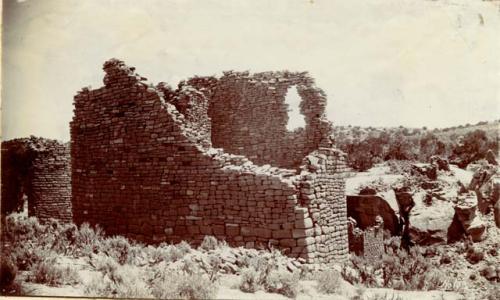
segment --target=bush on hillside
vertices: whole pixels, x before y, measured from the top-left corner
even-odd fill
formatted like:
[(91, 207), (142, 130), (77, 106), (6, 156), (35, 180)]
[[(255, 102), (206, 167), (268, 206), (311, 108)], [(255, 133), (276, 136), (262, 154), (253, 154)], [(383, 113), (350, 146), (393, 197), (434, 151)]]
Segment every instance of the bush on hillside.
[(426, 131), (410, 131), (404, 128), (365, 131), (357, 127), (340, 131), (336, 128), (336, 146), (347, 154), (349, 164), (354, 170), (365, 171), (377, 163), (389, 160), (417, 160), (427, 163), (432, 156), (437, 155), (448, 158), (453, 162), (464, 168), (470, 163), (486, 157), (488, 149), (498, 154), (498, 140), (496, 136), (492, 136), (483, 130), (471, 131), (460, 137), (459, 133), (442, 134), (437, 130), (432, 132)]

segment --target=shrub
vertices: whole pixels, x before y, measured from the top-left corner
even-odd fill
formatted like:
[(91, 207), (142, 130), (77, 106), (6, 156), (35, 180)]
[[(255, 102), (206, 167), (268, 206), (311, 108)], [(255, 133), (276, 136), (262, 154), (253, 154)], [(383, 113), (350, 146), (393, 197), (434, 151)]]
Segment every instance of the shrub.
[(180, 260), (187, 254), (191, 251), (189, 244), (185, 243), (181, 243), (177, 245), (169, 245), (162, 243), (157, 247), (153, 247), (141, 248), (139, 249), (141, 253), (146, 253), (148, 260), (150, 265), (154, 265), (163, 262), (175, 262)]
[(294, 298), (297, 296), (299, 287), (299, 273), (291, 273), (285, 270), (274, 270), (269, 273), (265, 279), (264, 287), (267, 292), (278, 293), (290, 298)]
[(362, 257), (357, 256), (353, 256), (350, 261), (350, 265), (344, 265), (341, 271), (342, 276), (344, 279), (352, 284), (356, 284), (361, 283), (369, 287), (376, 286), (376, 282), (375, 269), (380, 266), (373, 267), (370, 261)]
[(75, 284), (79, 282), (79, 278), (78, 274), (74, 269), (69, 266), (64, 267), (57, 264), (55, 258), (48, 258), (43, 260), (38, 264), (33, 266), (30, 270), (30, 274), (28, 277), (28, 281), (45, 284), (52, 286), (57, 286), (63, 284)]
[(187, 254), (191, 251), (191, 247), (187, 242), (183, 241), (177, 245), (173, 245), (169, 247), (169, 259), (174, 262), (179, 260), (181, 259)]
[(102, 229), (97, 225), (94, 230), (88, 223), (82, 223), (76, 235), (75, 241), (78, 248), (80, 248), (84, 255), (90, 255), (90, 253), (97, 253), (99, 249), (104, 238), (104, 233)]
[(453, 291), (463, 295), (465, 294), (468, 288), (466, 284), (462, 278), (458, 279), (459, 278), (451, 278), (443, 274), (443, 276), (444, 280), (439, 288), (441, 290), (449, 291)]
[(9, 288), (13, 283), (16, 277), (18, 271), (16, 266), (10, 257), (3, 256), (1, 261), (0, 270), (0, 287), (2, 291), (3, 292)]
[(107, 276), (102, 275), (92, 278), (90, 282), (86, 283), (84, 286), (84, 294), (89, 297), (101, 297), (106, 298), (115, 297), (116, 295), (112, 286), (112, 281)]
[(117, 265), (117, 268), (107, 273), (102, 275), (102, 277), (95, 278), (84, 285), (84, 294), (91, 297), (106, 297), (129, 298), (151, 298), (152, 296), (150, 289), (145, 281), (139, 268), (128, 265)]
[(253, 293), (258, 290), (263, 289), (269, 292), (278, 293), (282, 294), (288, 297), (295, 297), (298, 292), (298, 284), (300, 277), (299, 272), (294, 273), (290, 273), (286, 270), (280, 269), (277, 262), (282, 254), (277, 250), (271, 248), (271, 253), (250, 258), (246, 262), (247, 267), (242, 269), (240, 278), (239, 289), (244, 292)]
[(162, 269), (154, 274), (151, 283), (151, 293), (155, 298), (168, 299), (212, 299), (216, 297), (218, 288), (216, 284), (208, 279), (208, 277), (198, 273), (192, 273), (192, 274), (179, 270)]
[(111, 257), (101, 254), (97, 255), (92, 255), (92, 256), (89, 262), (95, 269), (97, 271), (101, 272), (105, 275), (108, 275), (113, 273), (118, 269), (119, 265), (117, 261), (112, 257)]
[(169, 246), (167, 245), (159, 245), (158, 247), (154, 247), (150, 246), (144, 249), (151, 265), (154, 265), (159, 263), (163, 261), (169, 261), (170, 259), (170, 253)]
[(125, 237), (121, 236), (115, 236), (110, 238), (105, 239), (102, 243), (102, 251), (109, 256), (114, 258), (118, 263), (122, 264), (122, 265), (126, 263), (128, 259), (131, 246), (129, 242)]
[(423, 289), (426, 290), (441, 290), (445, 282), (446, 278), (445, 274), (441, 271), (437, 269), (433, 269), (428, 272), (424, 275), (425, 281), (424, 279), (424, 284)]
[(248, 267), (250, 268), (246, 268), (241, 271), (241, 277), (240, 281), (239, 288), (241, 291), (249, 293), (253, 293), (260, 289), (260, 278), (259, 273), (252, 267)]
[(15, 242), (19, 242), (27, 240), (34, 240), (40, 237), (46, 230), (45, 226), (41, 225), (35, 217), (31, 217), (27, 218), (23, 216), (16, 214), (12, 214), (7, 216), (5, 220), (5, 226), (2, 230), (2, 238), (6, 241)]
[(337, 271), (333, 270), (328, 270), (322, 272), (317, 275), (317, 281), (318, 283), (317, 288), (319, 292), (329, 294), (333, 294), (338, 293), (341, 287), (341, 276)]
[(185, 254), (189, 253), (192, 249), (190, 245), (190, 244), (185, 241), (181, 241), (181, 242), (174, 246), (182, 253)]
[(182, 274), (178, 278), (174, 289), (176, 296), (173, 298), (182, 299), (214, 299), (217, 293), (217, 288), (215, 284), (211, 282), (205, 277), (199, 274), (187, 275)]
[(366, 297), (363, 299), (370, 300), (402, 300), (404, 299), (400, 296), (395, 294), (394, 293), (390, 295), (387, 293), (385, 294), (375, 294), (371, 296), (367, 297)]
[(48, 257), (54, 254), (54, 252), (50, 250), (44, 248), (38, 245), (33, 241), (25, 241), (24, 243), (20, 243), (15, 245), (10, 251), (12, 258), (15, 262), (19, 270), (28, 270), (33, 266), (39, 263), (46, 257)]
[(361, 257), (354, 256), (351, 260), (351, 267), (345, 265), (341, 273), (344, 279), (353, 284), (360, 283), (370, 287), (388, 287), (396, 289), (412, 290), (423, 289), (425, 285), (425, 275), (432, 266), (422, 255), (419, 247), (412, 247), (409, 252), (402, 250), (393, 251), (389, 249), (387, 254), (384, 254), (382, 260), (373, 262)]
[(57, 227), (58, 232), (53, 234), (58, 236), (54, 240), (51, 249), (58, 253), (65, 254), (73, 253), (76, 240), (76, 236), (79, 229), (73, 224), (66, 224), (60, 225), (59, 223), (59, 227)]
[(213, 236), (205, 236), (200, 246), (200, 248), (201, 248), (208, 251), (209, 250), (214, 250), (218, 247), (218, 243), (217, 239)]

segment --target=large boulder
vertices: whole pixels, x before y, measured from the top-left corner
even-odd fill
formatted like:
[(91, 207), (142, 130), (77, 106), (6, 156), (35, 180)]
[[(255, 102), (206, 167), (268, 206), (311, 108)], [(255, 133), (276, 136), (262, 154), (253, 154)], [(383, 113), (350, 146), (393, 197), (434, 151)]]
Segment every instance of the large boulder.
[[(448, 242), (449, 230), (454, 219), (455, 211), (451, 202), (439, 201), (431, 206), (424, 206), (420, 200), (414, 208), (410, 211), (409, 218), (409, 235), (412, 242), (420, 245), (443, 244)], [(420, 197), (423, 197), (423, 193), (419, 193)]]
[(471, 237), (472, 241), (476, 242), (484, 240), (486, 233), (486, 225), (485, 223), (477, 212), (478, 208), (478, 203), (476, 195), (474, 193), (470, 193), (459, 196), (457, 205), (455, 207), (455, 212), (458, 220), (462, 226), (467, 235)]
[(488, 213), (490, 208), (494, 206), (497, 201), (498, 201), (500, 192), (500, 177), (498, 174), (498, 167), (494, 165), (488, 164), (489, 165), (484, 165), (474, 172), (474, 174), (469, 184), (468, 189), (474, 191), (477, 196), (479, 210), (483, 213)]
[(384, 228), (389, 231), (393, 235), (399, 235), (401, 231), (401, 225), (399, 219), (397, 202), (392, 191), (393, 198), (389, 194), (387, 198), (391, 199), (388, 201), (379, 195), (368, 194), (362, 195), (347, 195), (347, 204), (348, 216), (356, 220), (358, 226), (363, 230), (376, 224), (376, 217), (381, 216), (384, 222)]
[(408, 218), (409, 214), (411, 210), (415, 205), (415, 203), (413, 199), (413, 195), (407, 187), (403, 187), (399, 188), (394, 188), (394, 192), (398, 207), (400, 216), (404, 219)]

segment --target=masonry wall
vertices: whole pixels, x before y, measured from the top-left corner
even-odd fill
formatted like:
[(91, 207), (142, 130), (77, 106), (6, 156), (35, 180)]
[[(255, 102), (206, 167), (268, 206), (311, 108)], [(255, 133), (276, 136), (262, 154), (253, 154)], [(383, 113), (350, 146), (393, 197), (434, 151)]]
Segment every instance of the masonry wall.
[(384, 245), (383, 232), (383, 228), (378, 227), (374, 226), (374, 227), (367, 228), (364, 232), (363, 245), (363, 251), (364, 257), (371, 260), (376, 261), (380, 260), (385, 251)]
[(384, 228), (382, 224), (371, 226), (363, 230), (357, 227), (357, 223), (354, 219), (350, 219), (348, 231), (349, 243), (349, 251), (354, 253), (355, 255), (362, 256), (368, 259), (373, 260), (379, 260), (385, 252), (384, 237)]
[[(305, 73), (279, 72), (265, 72), (251, 75), (247, 72), (226, 72), (219, 80), (210, 103), (209, 114), (212, 121), (212, 142), (214, 147), (220, 147), (229, 153), (244, 155), (257, 164), (268, 164), (284, 168), (298, 168), (306, 155), (321, 146), (326, 147), (331, 146), (329, 139), (331, 132), (331, 124), (325, 117), (326, 94), (314, 85), (314, 80)], [(288, 114), (285, 99), (287, 92), (292, 86), (296, 86), (298, 94), (302, 99), (300, 110), (305, 118), (306, 126), (291, 132), (287, 131)]]
[[(94, 90), (84, 89), (75, 96), (75, 113), (71, 126), (72, 145), (71, 149), (72, 167), (73, 216), (76, 223), (88, 222), (101, 225), (108, 234), (123, 234), (140, 241), (153, 242), (188, 240), (196, 244), (206, 235), (212, 235), (233, 245), (252, 247), (274, 245), (289, 255), (305, 258), (309, 262), (329, 262), (345, 258), (347, 253), (346, 209), (342, 173), (345, 166), (345, 155), (330, 149), (318, 149), (301, 158), (304, 165), (295, 170), (283, 169), (268, 165), (258, 165), (245, 156), (227, 153), (221, 149), (213, 148), (215, 122), (208, 124), (211, 115), (206, 110), (215, 113), (211, 104), (213, 92), (205, 83), (219, 84), (212, 80), (195, 83), (192, 79), (176, 90), (163, 86), (153, 87), (122, 62), (114, 59), (105, 63), (104, 87)], [(196, 95), (197, 99), (184, 99), (187, 93)]]
[(68, 145), (51, 140), (32, 137), (24, 139), (16, 139), (2, 143), (2, 214), (22, 210), (23, 195), (26, 195), (28, 203), (28, 214), (39, 218), (42, 222), (52, 218), (65, 222), (72, 221), (71, 199), (70, 162)]

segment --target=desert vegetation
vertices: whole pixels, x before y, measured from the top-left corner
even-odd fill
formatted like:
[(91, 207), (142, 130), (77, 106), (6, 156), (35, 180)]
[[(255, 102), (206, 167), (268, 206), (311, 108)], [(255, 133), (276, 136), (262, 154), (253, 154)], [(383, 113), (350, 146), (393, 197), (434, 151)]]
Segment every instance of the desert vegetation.
[[(195, 248), (184, 242), (174, 245), (164, 243), (154, 246), (136, 243), (122, 236), (106, 236), (102, 230), (85, 223), (78, 227), (72, 224), (62, 224), (54, 220), (42, 225), (35, 218), (13, 213), (4, 219), (2, 229), (2, 295), (29, 295), (33, 283), (54, 287), (69, 286), (89, 297), (184, 299), (212, 299), (220, 297), (221, 282), (228, 276), (237, 276), (232, 287), (246, 293), (260, 292), (278, 294), (290, 298), (299, 298), (305, 293), (308, 282), (312, 282), (316, 295), (338, 295), (348, 299), (401, 299), (396, 295), (365, 294), (366, 290), (382, 287), (398, 290), (434, 290), (463, 292), (464, 286), (458, 278), (452, 278), (444, 271), (440, 270), (439, 263), (429, 262), (421, 248), (413, 248), (409, 251), (388, 247), (382, 260), (374, 262), (352, 255), (350, 260), (339, 271), (326, 266), (311, 266), (283, 255), (280, 251), (273, 249), (255, 249), (233, 248), (212, 237), (207, 237), (199, 247)], [(468, 250), (463, 248), (463, 257), (467, 256)]]

